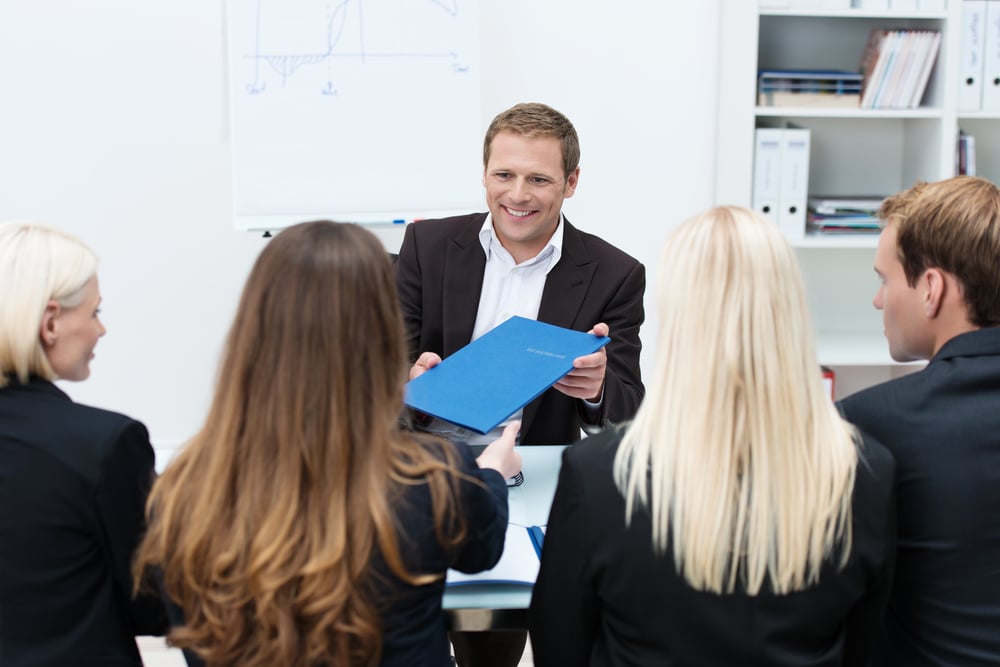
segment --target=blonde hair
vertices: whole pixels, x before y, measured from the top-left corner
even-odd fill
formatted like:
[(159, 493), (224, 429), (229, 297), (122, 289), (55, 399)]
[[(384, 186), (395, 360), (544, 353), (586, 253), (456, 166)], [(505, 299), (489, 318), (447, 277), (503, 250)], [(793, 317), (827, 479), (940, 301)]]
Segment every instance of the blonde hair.
[(57, 229), (36, 223), (13, 221), (0, 224), (0, 388), (5, 387), (11, 376), (25, 384), (32, 375), (52, 381), (55, 375), (41, 343), (40, 332), (42, 318), (49, 301), (54, 300), (63, 308), (73, 308), (81, 303), (85, 286), (97, 271), (98, 259), (92, 250), (76, 237)]
[(292, 226), (278, 234), (262, 252), (249, 275), (225, 348), (219, 378), (206, 423), (156, 481), (148, 501), (149, 527), (134, 564), (137, 582), (152, 567), (162, 572), (166, 594), (183, 610), (185, 624), (171, 631), (171, 643), (197, 652), (208, 664), (246, 667), (378, 664), (383, 633), (373, 560), (378, 554), (394, 575), (414, 586), (442, 579), (443, 572), (410, 573), (399, 548), (396, 501), (410, 485), (428, 486), (438, 540), (446, 549), (463, 538), (465, 527), (457, 509), (458, 485), (454, 451), (439, 441), (419, 440), (399, 428), (407, 369), (404, 331), (390, 259), (375, 235), (355, 225), (320, 221)]
[(616, 483), (626, 499), (626, 521), (642, 506), (650, 508), (654, 549), (665, 554), (671, 544), (676, 566), (693, 588), (719, 593), (740, 589), (755, 596), (767, 581), (778, 595), (800, 589), (817, 580), (822, 562), (840, 548), (840, 566), (845, 565), (851, 546), (851, 499), (858, 457), (855, 430), (841, 419), (821, 382), (802, 281), (794, 253), (773, 223), (747, 209), (719, 206), (686, 221), (670, 233), (660, 262), (658, 301), (661, 319), (653, 378), (635, 419), (627, 428), (613, 466)]

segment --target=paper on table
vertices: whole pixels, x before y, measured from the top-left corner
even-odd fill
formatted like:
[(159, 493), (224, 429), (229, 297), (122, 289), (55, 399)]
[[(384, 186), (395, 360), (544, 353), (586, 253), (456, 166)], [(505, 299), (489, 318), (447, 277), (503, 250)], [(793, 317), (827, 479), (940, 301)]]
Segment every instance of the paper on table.
[(493, 583), (515, 584), (532, 586), (537, 578), (540, 561), (528, 529), (522, 525), (508, 524), (504, 549), (499, 561), (492, 569), (473, 574), (468, 574), (448, 569), (446, 584), (450, 586)]

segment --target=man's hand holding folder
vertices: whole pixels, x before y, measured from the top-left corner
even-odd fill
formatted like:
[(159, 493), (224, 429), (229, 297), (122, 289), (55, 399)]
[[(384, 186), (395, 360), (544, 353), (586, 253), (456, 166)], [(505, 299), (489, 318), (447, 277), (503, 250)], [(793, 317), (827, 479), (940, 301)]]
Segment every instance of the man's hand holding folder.
[[(586, 400), (591, 403), (599, 403), (603, 395), (603, 388), (607, 364), (607, 352), (603, 346), (594, 353), (578, 357), (573, 362), (573, 369), (554, 384), (554, 388), (570, 397)], [(609, 336), (609, 326), (603, 322), (595, 325), (588, 333), (604, 338)]]

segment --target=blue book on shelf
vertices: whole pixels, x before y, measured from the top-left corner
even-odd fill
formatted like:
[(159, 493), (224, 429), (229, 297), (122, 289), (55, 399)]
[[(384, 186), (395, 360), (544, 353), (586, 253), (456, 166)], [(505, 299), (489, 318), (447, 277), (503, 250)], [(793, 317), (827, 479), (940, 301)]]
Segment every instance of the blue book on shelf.
[(758, 93), (762, 94), (787, 92), (792, 93), (827, 93), (833, 95), (860, 95), (862, 88), (863, 76), (855, 72), (812, 70), (758, 70)]
[(411, 408), (480, 433), (488, 433), (512, 414), (546, 390), (572, 369), (574, 358), (595, 352), (608, 343), (610, 339), (516, 316), (509, 319), (445, 359), (438, 365), (409, 382), (406, 387), (405, 404)]

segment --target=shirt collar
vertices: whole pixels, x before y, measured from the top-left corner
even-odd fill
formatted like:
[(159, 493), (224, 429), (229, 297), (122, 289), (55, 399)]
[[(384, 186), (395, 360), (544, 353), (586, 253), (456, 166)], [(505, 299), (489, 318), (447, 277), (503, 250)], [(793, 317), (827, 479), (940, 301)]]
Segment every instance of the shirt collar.
[[(536, 256), (525, 261), (521, 265), (530, 265), (541, 262), (546, 262), (545, 271), (546, 275), (560, 260), (563, 243), (564, 231), (564, 217), (560, 213), (559, 224), (547, 243)], [(499, 257), (514, 265), (513, 259), (508, 251), (503, 247), (495, 233), (493, 226), (491, 212), (487, 214), (479, 233), (479, 238), (488, 262), (492, 259), (494, 252)]]

